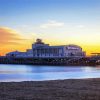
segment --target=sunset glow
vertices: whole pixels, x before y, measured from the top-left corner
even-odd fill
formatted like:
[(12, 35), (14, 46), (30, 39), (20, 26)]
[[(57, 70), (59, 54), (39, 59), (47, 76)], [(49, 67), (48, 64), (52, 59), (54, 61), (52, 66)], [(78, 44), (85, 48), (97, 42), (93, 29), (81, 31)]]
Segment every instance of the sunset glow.
[(100, 1), (98, 0), (0, 0), (0, 55), (4, 55), (8, 52), (17, 50), (24, 51), (29, 48), (31, 48), (32, 43), (34, 43), (36, 38), (40, 38), (45, 42), (51, 45), (61, 45), (74, 44), (78, 45), (82, 47), (85, 52), (86, 50), (87, 55), (89, 55), (94, 52), (100, 52)]

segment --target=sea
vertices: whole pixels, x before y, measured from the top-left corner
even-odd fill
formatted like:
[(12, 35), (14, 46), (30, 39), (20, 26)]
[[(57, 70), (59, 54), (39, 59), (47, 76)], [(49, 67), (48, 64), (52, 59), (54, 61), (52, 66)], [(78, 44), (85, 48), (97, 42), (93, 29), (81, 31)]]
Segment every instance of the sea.
[(54, 80), (72, 79), (78, 79), (93, 78), (100, 78), (100, 66), (49, 66), (45, 65), (47, 66), (35, 65), (17, 65), (7, 64), (9, 65), (5, 64), (0, 64), (0, 82), (14, 82), (29, 81), (39, 81)]

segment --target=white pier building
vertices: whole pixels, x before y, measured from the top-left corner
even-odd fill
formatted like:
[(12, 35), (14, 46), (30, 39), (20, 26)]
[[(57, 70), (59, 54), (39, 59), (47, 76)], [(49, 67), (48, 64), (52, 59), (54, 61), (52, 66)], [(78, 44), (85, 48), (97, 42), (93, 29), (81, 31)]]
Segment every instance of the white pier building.
[(11, 52), (5, 55), (7, 56), (20, 57), (29, 58), (33, 58), (31, 57), (36, 58), (55, 58), (58, 57), (56, 58), (71, 57), (85, 57), (86, 55), (84, 51), (82, 51), (82, 48), (80, 46), (71, 44), (67, 45), (55, 46), (50, 46), (49, 44), (45, 44), (44, 41), (43, 43), (41, 39), (37, 39), (35, 43), (33, 44), (32, 45), (32, 49), (28, 49), (26, 52), (18, 52), (20, 51)]

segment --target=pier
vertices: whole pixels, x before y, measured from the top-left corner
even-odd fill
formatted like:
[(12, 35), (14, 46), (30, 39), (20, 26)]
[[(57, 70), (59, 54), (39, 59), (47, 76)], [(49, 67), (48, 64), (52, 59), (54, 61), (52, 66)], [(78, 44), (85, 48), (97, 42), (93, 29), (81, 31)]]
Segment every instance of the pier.
[(0, 64), (24, 64), (39, 65), (58, 65), (56, 66), (60, 65), (59, 66), (63, 65), (78, 66), (78, 65), (81, 66), (79, 65), (84, 66), (92, 65), (90, 66), (95, 65), (100, 65), (100, 59), (99, 58), (97, 59), (98, 58), (88, 57), (81, 57), (83, 58), (79, 57), (81, 58), (77, 57), (73, 58), (74, 57), (64, 58), (23, 58), (19, 57), (21, 58), (9, 57), (0, 57)]
[(90, 65), (92, 66), (96, 65), (100, 65), (100, 53), (92, 53), (96, 55), (94, 55), (90, 57), (88, 57), (86, 56), (86, 52), (84, 51), (83, 50), (80, 46), (74, 44), (62, 45), (54, 46), (50, 46), (50, 45), (43, 42), (42, 39), (37, 39), (35, 43), (32, 44), (32, 48), (31, 49), (27, 49), (26, 52), (15, 51), (7, 53), (5, 56), (1, 56), (0, 59), (0, 64), (23, 64), (40, 65), (58, 65), (56, 66), (60, 65), (81, 66), (86, 66)]

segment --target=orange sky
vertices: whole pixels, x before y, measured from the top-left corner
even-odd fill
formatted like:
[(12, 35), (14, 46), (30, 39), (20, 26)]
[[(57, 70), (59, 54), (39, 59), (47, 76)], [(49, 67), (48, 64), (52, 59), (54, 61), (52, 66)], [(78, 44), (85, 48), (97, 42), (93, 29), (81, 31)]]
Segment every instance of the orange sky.
[[(29, 39), (26, 39), (26, 37), (22, 36), (16, 31), (15, 31), (12, 29), (5, 27), (0, 27), (0, 55), (4, 55), (8, 52), (17, 50), (21, 51), (25, 51), (26, 49), (31, 48), (32, 43), (35, 42), (35, 39), (38, 38), (40, 37), (33, 35), (35, 36)], [(88, 56), (89, 55), (93, 52), (99, 52), (100, 50), (99, 44), (83, 44), (80, 42), (76, 42), (75, 40), (75, 44), (76, 44), (82, 47), (84, 52), (85, 50)], [(50, 44), (51, 45), (63, 45), (70, 44), (70, 42), (67, 43), (67, 42), (62, 39), (62, 40), (55, 39), (43, 38), (43, 41)]]
[(30, 41), (26, 39), (19, 34), (15, 31), (9, 28), (5, 27), (0, 27), (0, 55), (3, 55), (7, 53), (8, 52), (17, 50), (26, 51), (24, 50), (30, 46), (29, 44), (31, 44), (28, 42)]
[(89, 55), (93, 52), (100, 52), (100, 0), (0, 0), (0, 55), (4, 55), (8, 52), (17, 50), (21, 51), (25, 51), (27, 48), (31, 48), (32, 43), (34, 43), (36, 38), (42, 38), (45, 43), (49, 43), (51, 45), (62, 45), (75, 44), (81, 46), (85, 52), (86, 51), (87, 55)]

